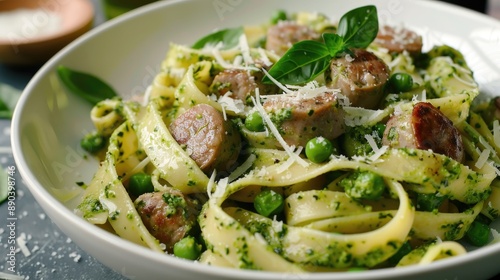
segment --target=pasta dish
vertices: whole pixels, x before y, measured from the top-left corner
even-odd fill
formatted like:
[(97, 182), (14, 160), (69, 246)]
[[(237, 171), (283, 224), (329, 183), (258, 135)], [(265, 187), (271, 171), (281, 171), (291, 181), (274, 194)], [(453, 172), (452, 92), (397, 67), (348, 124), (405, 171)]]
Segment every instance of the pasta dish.
[(428, 263), (466, 253), (464, 243), (479, 247), (493, 241), (495, 232), (488, 225), (499, 217), (500, 203), (499, 165), (500, 139), (500, 104), (495, 100), (478, 100), (479, 88), (463, 55), (457, 49), (444, 45), (422, 51), (422, 35), (400, 24), (379, 24), (376, 7), (366, 6), (351, 10), (336, 21), (320, 13), (279, 11), (269, 22), (215, 31), (189, 46), (171, 43), (159, 72), (144, 95), (127, 100), (116, 98), (102, 100), (93, 107), (90, 115), (101, 144), (88, 150), (100, 158), (101, 163), (92, 180), (88, 182), (76, 212), (93, 225), (109, 224), (120, 237), (160, 252), (214, 266), (295, 273), (397, 267)]

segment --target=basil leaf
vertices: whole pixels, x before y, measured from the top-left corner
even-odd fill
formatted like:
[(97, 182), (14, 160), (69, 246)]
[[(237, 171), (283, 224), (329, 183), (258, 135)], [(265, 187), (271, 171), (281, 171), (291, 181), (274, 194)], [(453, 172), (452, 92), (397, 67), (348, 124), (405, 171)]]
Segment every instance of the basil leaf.
[[(329, 64), (331, 57), (330, 53), (325, 44), (316, 41), (306, 40), (294, 44), (283, 56), (280, 60), (273, 65), (269, 71), (270, 75), (281, 83), (286, 84), (295, 85), (309, 82), (325, 71)], [(271, 82), (267, 76), (265, 76), (263, 82), (267, 83)]]
[(83, 98), (89, 102), (94, 105), (101, 101), (106, 99), (110, 99), (117, 96), (117, 95), (113, 88), (105, 82), (99, 78), (87, 73), (76, 71), (68, 68), (64, 66), (59, 66), (57, 69), (57, 73), (59, 77), (67, 88), (72, 92)]
[(377, 11), (376, 6), (370, 5), (368, 6), (360, 7), (352, 10), (343, 15), (340, 20), (338, 26), (337, 34), (342, 37), (346, 48), (365, 48), (376, 38), (378, 31), (378, 20)]
[(221, 42), (223, 43), (222, 49), (229, 49), (234, 47), (238, 45), (240, 36), (244, 33), (244, 29), (241, 27), (237, 27), (239, 28), (234, 28), (224, 29), (217, 31), (206, 36), (197, 41), (192, 47), (194, 49), (201, 49), (207, 45), (215, 45)]
[(9, 119), (12, 117), (13, 112), (18, 100), (21, 95), (21, 91), (6, 84), (1, 84), (0, 82), (0, 118), (4, 118)]
[(325, 33), (322, 35), (325, 43), (332, 57), (335, 57), (336, 55), (344, 50), (344, 43), (343, 38), (338, 35), (338, 34), (329, 33)]

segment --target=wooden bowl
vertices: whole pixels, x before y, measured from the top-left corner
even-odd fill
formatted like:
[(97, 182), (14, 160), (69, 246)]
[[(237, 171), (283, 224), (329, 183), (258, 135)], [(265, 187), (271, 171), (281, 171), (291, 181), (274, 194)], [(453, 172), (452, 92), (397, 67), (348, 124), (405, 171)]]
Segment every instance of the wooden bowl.
[(0, 33), (0, 63), (11, 65), (40, 65), (45, 62), (66, 45), (92, 28), (94, 16), (94, 9), (91, 2), (87, 0), (8, 0), (4, 1), (0, 1), (0, 20), (3, 15), (3, 22), (7, 21), (6, 17), (10, 18), (10, 26), (5, 28), (6, 24), (3, 25), (3, 34)]

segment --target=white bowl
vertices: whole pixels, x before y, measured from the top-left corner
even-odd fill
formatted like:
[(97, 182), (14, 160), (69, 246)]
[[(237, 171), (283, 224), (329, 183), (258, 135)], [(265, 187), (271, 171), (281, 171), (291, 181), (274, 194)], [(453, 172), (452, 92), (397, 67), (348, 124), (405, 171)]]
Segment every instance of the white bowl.
[[(281, 279), (298, 276), (266, 272), (236, 270), (205, 266), (165, 255), (155, 253), (148, 249), (131, 243), (103, 229), (88, 223), (74, 214), (72, 201), (66, 201), (62, 193), (76, 187), (75, 182), (82, 181), (88, 182), (97, 168), (97, 162), (83, 157), (79, 144), (81, 137), (93, 128), (88, 116), (91, 106), (72, 94), (60, 89), (54, 81), (56, 66), (61, 65), (91, 73), (107, 81), (125, 97), (144, 90), (151, 82), (164, 58), (170, 42), (190, 44), (202, 36), (220, 27), (234, 27), (244, 24), (256, 24), (269, 20), (276, 10), (285, 8), (290, 11), (319, 11), (335, 18), (355, 7), (370, 4), (376, 4), (381, 18), (414, 27), (425, 33), (424, 39), (427, 47), (436, 41), (449, 44), (463, 51), (470, 63), (483, 90), (487, 92), (498, 92), (500, 81), (500, 22), (477, 13), (434, 1), (387, 1), (383, 0), (365, 1), (361, 0), (345, 1), (324, 0), (308, 1), (295, 0), (271, 1), (175, 1), (162, 1), (143, 7), (100, 26), (70, 44), (46, 63), (28, 84), (15, 111), (12, 127), (12, 143), (14, 156), (19, 170), (33, 195), (53, 221), (78, 245), (106, 265), (133, 279)], [(415, 266), (398, 269), (385, 269), (353, 273), (322, 273), (299, 276), (309, 279), (393, 279), (397, 278), (416, 279), (485, 279), (499, 273), (500, 242), (471, 252), (465, 255), (447, 259), (424, 266)], [(493, 225), (500, 232), (500, 223)]]

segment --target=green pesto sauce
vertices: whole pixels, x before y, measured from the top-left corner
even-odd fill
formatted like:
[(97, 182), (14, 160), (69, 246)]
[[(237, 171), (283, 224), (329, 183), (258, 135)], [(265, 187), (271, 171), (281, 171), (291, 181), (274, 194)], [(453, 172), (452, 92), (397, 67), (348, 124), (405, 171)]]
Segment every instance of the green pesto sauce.
[(88, 196), (78, 205), (77, 209), (81, 211), (83, 213), (83, 217), (87, 219), (88, 218), (95, 216), (95, 215), (101, 213), (106, 212), (106, 211), (100, 202), (99, 199)]
[(280, 131), (281, 133), (281, 125), (286, 121), (291, 119), (292, 115), (292, 108), (283, 108), (285, 109), (281, 109), (276, 112), (273, 112), (269, 114), (269, 116), (271, 120)]
[(458, 222), (441, 226), (442, 229), (446, 229), (446, 231), (444, 234), (445, 240), (456, 240), (460, 238), (461, 236), (462, 231), (464, 227), (464, 222), (460, 221), (458, 221)]
[(167, 207), (165, 215), (169, 217), (176, 214), (179, 208), (183, 210), (187, 205), (187, 204), (184, 198), (180, 196), (167, 193), (163, 193), (162, 197), (164, 201), (167, 205)]

